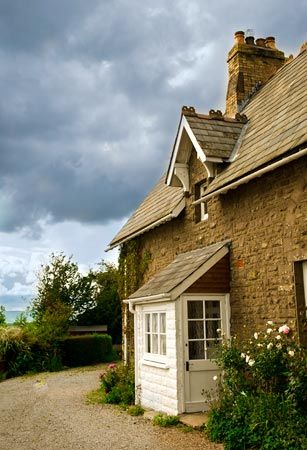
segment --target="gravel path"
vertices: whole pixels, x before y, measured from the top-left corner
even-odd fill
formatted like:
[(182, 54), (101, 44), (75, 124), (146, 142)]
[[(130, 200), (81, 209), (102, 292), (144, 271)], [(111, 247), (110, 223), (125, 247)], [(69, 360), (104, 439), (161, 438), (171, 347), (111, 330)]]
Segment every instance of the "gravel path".
[(126, 413), (108, 405), (86, 404), (85, 396), (88, 391), (98, 388), (98, 377), (104, 366), (97, 366), (93, 369), (75, 369), (51, 374), (47, 373), (29, 377), (22, 377), (9, 380), (0, 383), (0, 450), (110, 450), (128, 449), (135, 450), (143, 450), (147, 449), (160, 450), (190, 450), (194, 449), (211, 450), (221, 449), (221, 446), (208, 443), (200, 432), (184, 433), (177, 429), (162, 429), (154, 426), (148, 421), (141, 417), (131, 417)]

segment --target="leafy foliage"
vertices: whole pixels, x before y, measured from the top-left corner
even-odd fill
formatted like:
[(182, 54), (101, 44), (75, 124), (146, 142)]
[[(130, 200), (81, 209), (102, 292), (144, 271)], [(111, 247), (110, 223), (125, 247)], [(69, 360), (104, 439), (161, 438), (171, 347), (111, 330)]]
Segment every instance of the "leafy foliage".
[(38, 323), (42, 320), (46, 311), (51, 311), (56, 309), (60, 302), (64, 305), (70, 308), (70, 320), (76, 319), (87, 310), (92, 308), (96, 305), (95, 300), (95, 287), (93, 281), (93, 276), (91, 272), (87, 276), (82, 276), (79, 272), (77, 264), (73, 262), (71, 257), (68, 258), (62, 253), (58, 255), (51, 253), (50, 263), (41, 267), (38, 277), (37, 295), (32, 304), (32, 313), (34, 318)]
[(105, 396), (105, 403), (125, 405), (130, 405), (134, 404), (135, 396), (134, 371), (127, 366), (112, 364), (110, 364), (105, 372), (101, 374), (100, 378), (101, 382), (101, 387), (103, 392)]
[(293, 449), (297, 450), (306, 448), (307, 442), (305, 431), (307, 423), (307, 368), (306, 353), (299, 346), (287, 325), (277, 328), (272, 322), (268, 322), (266, 329), (261, 332), (255, 333), (251, 339), (245, 342), (238, 342), (235, 338), (230, 342), (225, 342), (222, 347), (219, 358), (219, 363), (223, 371), (223, 379), (221, 380), (219, 400), (210, 411), (207, 431), (212, 440), (225, 443), (225, 449), (246, 449), (251, 448), (264, 449)]
[(163, 427), (167, 427), (176, 426), (179, 424), (179, 418), (178, 416), (162, 414), (158, 414), (154, 416), (153, 420), (153, 424), (156, 425)]
[(139, 416), (144, 414), (144, 408), (143, 408), (139, 405), (131, 405), (127, 410), (128, 414), (132, 416)]
[(3, 305), (0, 305), (0, 326), (3, 325), (7, 324), (6, 323), (5, 308)]
[(64, 339), (61, 345), (61, 349), (63, 353), (63, 360), (66, 365), (72, 367), (88, 365), (98, 363), (111, 361), (114, 357), (112, 346), (112, 340), (110, 336), (106, 334), (99, 335), (94, 333), (93, 335), (71, 336)]
[(114, 343), (121, 343), (121, 305), (118, 293), (118, 269), (112, 264), (102, 261), (99, 265), (99, 270), (92, 272), (93, 281), (96, 287), (95, 292), (95, 304), (97, 305), (90, 309), (87, 309), (83, 314), (78, 317), (78, 324), (85, 325), (107, 324), (108, 328), (108, 332), (112, 337)]

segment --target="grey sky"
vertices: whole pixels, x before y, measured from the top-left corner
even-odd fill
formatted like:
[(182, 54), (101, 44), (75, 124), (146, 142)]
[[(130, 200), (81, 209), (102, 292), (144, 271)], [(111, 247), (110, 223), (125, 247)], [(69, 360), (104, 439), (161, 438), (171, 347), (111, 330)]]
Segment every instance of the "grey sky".
[[(104, 257), (103, 250), (126, 218), (149, 190), (164, 169), (171, 149), (182, 104), (193, 105), (204, 113), (211, 108), (223, 108), (226, 86), (226, 56), (233, 43), (233, 34), (235, 30), (253, 28), (257, 37), (276, 36), (278, 48), (288, 53), (296, 53), (305, 39), (307, 0), (254, 2), (225, 0), (214, 2), (207, 0), (176, 1), (106, 0), (102, 1), (72, 0), (0, 0), (0, 279), (3, 295), (13, 291), (14, 284), (26, 293), (31, 284), (33, 268), (27, 264), (36, 251), (44, 261), (50, 251), (63, 251), (74, 254), (84, 268)], [(23, 272), (16, 262), (16, 277), (9, 278), (4, 268), (16, 253), (25, 262)]]

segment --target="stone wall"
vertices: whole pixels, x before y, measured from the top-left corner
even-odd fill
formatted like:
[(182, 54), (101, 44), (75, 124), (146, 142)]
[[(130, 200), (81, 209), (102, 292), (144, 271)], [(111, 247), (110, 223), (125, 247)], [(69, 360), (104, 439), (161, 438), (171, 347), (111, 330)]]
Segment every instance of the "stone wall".
[[(141, 249), (151, 252), (151, 261), (145, 277), (145, 282), (174, 259), (177, 254), (188, 251), (227, 239), (231, 239), (230, 264), (231, 275), (230, 288), (231, 316), (231, 333), (242, 335), (247, 330), (261, 328), (267, 320), (274, 320), (279, 322), (292, 321), (295, 326), (296, 314), (296, 306), (293, 263), (298, 260), (307, 259), (307, 228), (306, 224), (307, 210), (307, 158), (304, 157), (222, 195), (215, 197), (208, 201), (209, 219), (204, 222), (195, 223), (195, 207), (191, 204), (194, 200), (193, 188), (184, 211), (179, 217), (144, 234), (139, 237)], [(204, 178), (205, 170), (193, 151), (190, 162), (190, 174), (192, 186)]]

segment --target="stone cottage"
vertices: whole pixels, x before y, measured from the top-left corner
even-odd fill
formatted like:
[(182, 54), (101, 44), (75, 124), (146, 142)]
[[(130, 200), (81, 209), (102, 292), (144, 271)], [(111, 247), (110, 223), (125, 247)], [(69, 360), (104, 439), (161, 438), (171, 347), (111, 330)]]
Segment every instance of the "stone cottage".
[(167, 171), (112, 241), (109, 248), (120, 246), (124, 253), (124, 277), (129, 275), (129, 243), (134, 242), (139, 260), (149, 254), (142, 285), (134, 292), (127, 292), (124, 321), (126, 359), (134, 351), (137, 393), (142, 406), (174, 414), (206, 409), (206, 394), (213, 385), (213, 377), (217, 372), (214, 356), (222, 332), (227, 336), (250, 334), (263, 326), (267, 320), (290, 324), (296, 330), (302, 343), (307, 343), (306, 313), (307, 297), (307, 229), (306, 222), (307, 200), (307, 45), (303, 45), (297, 58), (288, 58), (275, 47), (275, 38), (257, 39), (237, 31), (234, 45), (228, 55), (229, 77), (225, 112), (212, 110), (207, 114), (201, 114), (192, 107), (183, 107), (179, 124)]

